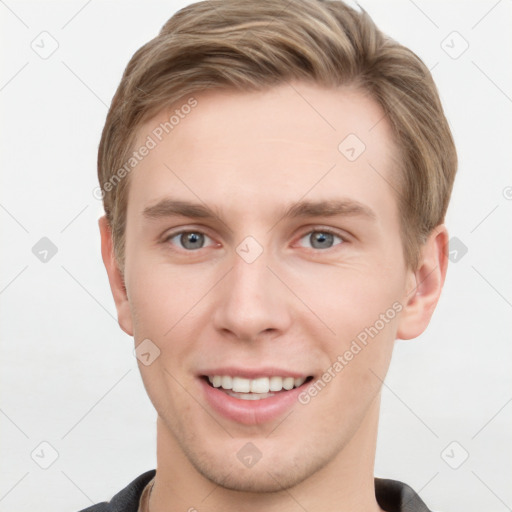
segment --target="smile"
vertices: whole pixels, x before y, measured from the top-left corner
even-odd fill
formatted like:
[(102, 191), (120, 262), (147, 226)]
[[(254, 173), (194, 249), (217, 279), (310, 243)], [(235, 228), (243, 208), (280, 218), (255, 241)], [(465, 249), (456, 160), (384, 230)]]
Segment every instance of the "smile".
[(281, 392), (283, 389), (287, 391), (301, 386), (306, 380), (306, 378), (283, 377), (279, 376), (265, 377), (250, 379), (238, 376), (218, 375), (208, 376), (209, 383), (214, 387), (225, 391), (231, 396), (242, 399), (249, 400), (259, 399), (274, 396), (274, 392)]
[(250, 378), (236, 375), (202, 375), (199, 381), (201, 382), (205, 399), (212, 409), (225, 418), (235, 422), (250, 425), (265, 423), (279, 418), (297, 403), (298, 396), (314, 377), (302, 377), (281, 376), (275, 375)]

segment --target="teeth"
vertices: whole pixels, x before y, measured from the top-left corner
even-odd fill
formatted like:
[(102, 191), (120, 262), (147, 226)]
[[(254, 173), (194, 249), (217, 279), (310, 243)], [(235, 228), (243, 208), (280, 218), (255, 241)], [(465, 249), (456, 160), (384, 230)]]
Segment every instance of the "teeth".
[(292, 377), (285, 377), (287, 378), (283, 379), (283, 388), (286, 390), (291, 390), (294, 386), (294, 378)]
[(239, 399), (246, 400), (259, 400), (274, 396), (274, 393), (265, 393), (261, 394), (257, 393), (235, 393), (231, 391), (227, 390), (226, 389), (226, 393), (231, 396)]
[[(234, 396), (234, 393), (253, 393), (262, 395), (271, 392), (276, 392), (284, 390), (290, 390), (303, 384), (306, 378), (281, 377), (277, 376), (267, 377), (262, 377), (254, 379), (250, 379), (234, 376), (222, 376), (216, 375), (207, 377), (209, 381), (214, 387), (232, 391), (230, 395)], [(248, 399), (257, 399), (255, 398), (245, 398)]]
[(251, 382), (251, 392), (254, 393), (268, 393), (269, 391), (269, 378), (265, 377), (254, 379)]
[(294, 379), (294, 386), (297, 387), (301, 386), (305, 381), (307, 379), (303, 378), (298, 378)]
[(221, 386), (222, 388), (227, 390), (232, 389), (233, 384), (232, 383), (232, 377), (230, 376), (222, 376)]
[(249, 379), (238, 377), (233, 377), (232, 382), (232, 389), (234, 392), (247, 393), (251, 391), (251, 380)]
[(281, 391), (283, 386), (283, 381), (282, 377), (274, 376), (272, 376), (269, 380), (270, 391)]

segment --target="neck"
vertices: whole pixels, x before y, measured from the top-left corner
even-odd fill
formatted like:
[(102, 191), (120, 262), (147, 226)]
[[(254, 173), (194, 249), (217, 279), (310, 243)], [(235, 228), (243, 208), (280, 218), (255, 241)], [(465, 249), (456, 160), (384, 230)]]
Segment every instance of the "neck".
[(266, 493), (242, 492), (224, 488), (212, 482), (199, 473), (190, 462), (162, 418), (158, 417), (157, 424), (157, 470), (149, 505), (149, 512), (175, 512), (179, 511), (198, 512), (235, 512), (241, 510), (252, 512), (264, 510), (268, 512), (290, 512), (302, 509), (311, 512), (382, 512), (375, 498), (374, 477), (374, 467), (380, 400), (379, 392), (368, 410), (358, 429), (347, 444), (336, 454), (330, 462), (296, 486), (278, 492)]

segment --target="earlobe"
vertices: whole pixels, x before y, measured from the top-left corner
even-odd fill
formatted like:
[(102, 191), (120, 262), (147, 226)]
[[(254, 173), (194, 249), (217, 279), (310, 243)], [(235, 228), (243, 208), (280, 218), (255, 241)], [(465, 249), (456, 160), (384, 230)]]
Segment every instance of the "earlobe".
[(102, 216), (98, 221), (101, 238), (101, 248), (102, 258), (107, 272), (110, 285), (117, 311), (118, 317), (118, 322), (123, 331), (133, 337), (133, 326), (130, 305), (128, 299), (125, 283), (113, 250), (112, 232), (106, 216)]
[(404, 307), (400, 317), (397, 333), (397, 338), (405, 340), (417, 337), (425, 330), (429, 323), (439, 299), (445, 280), (448, 262), (446, 251), (448, 240), (447, 228), (442, 224), (433, 229), (427, 241), (422, 247), (420, 261), (418, 268), (415, 272), (411, 271), (410, 287), (406, 290), (403, 300)]

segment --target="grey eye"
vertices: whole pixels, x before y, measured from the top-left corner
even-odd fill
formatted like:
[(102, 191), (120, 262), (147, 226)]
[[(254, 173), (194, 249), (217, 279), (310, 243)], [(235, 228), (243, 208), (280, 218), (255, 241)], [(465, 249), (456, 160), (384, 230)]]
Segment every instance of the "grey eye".
[(300, 239), (307, 239), (311, 245), (305, 247), (310, 247), (314, 249), (330, 249), (334, 245), (333, 242), (336, 238), (343, 242), (341, 237), (327, 231), (317, 230), (318, 231), (313, 231), (307, 234)]
[(172, 236), (167, 240), (172, 241), (177, 238), (182, 248), (189, 250), (195, 250), (203, 248), (206, 239), (209, 239), (209, 237), (201, 232), (191, 231), (183, 231), (185, 232), (178, 233)]

